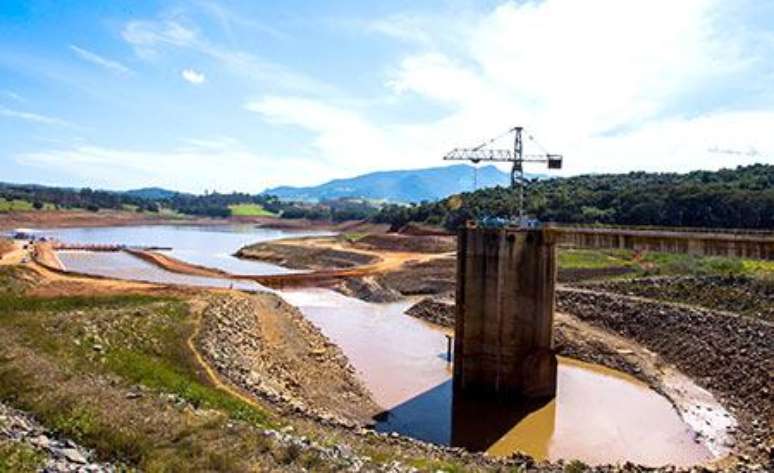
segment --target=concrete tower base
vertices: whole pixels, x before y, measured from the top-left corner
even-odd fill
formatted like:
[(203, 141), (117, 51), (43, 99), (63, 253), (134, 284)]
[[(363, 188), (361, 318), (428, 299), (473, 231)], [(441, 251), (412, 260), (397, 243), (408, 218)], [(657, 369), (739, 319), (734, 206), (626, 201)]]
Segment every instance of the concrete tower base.
[(557, 362), (552, 343), (552, 328), (554, 308), (554, 291), (556, 279), (556, 239), (551, 230), (504, 229), (488, 229), (468, 228), (460, 231), (458, 238), (458, 276), (456, 298), (457, 309), (454, 350), (454, 396), (497, 398), (505, 401), (527, 398), (553, 397), (556, 392)]

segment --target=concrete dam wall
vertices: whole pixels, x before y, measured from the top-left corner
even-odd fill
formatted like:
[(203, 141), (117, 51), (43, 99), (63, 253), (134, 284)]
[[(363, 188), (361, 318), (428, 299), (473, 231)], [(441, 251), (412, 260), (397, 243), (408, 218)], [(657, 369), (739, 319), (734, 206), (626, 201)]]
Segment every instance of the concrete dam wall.
[(774, 260), (774, 238), (773, 234), (759, 233), (698, 232), (682, 231), (617, 229), (603, 228), (569, 228), (561, 227), (547, 230), (556, 233), (557, 242), (562, 246), (577, 248), (606, 249), (622, 249), (674, 253), (682, 253), (701, 256), (721, 256), (753, 259)]

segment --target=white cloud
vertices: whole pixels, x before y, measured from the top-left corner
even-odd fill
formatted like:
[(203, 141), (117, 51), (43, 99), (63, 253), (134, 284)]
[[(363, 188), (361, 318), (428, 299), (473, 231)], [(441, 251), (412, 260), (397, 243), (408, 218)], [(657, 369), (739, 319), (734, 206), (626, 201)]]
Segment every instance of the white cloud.
[(204, 74), (193, 69), (188, 68), (181, 71), (181, 77), (188, 82), (195, 85), (200, 85), (202, 84), (207, 80)]
[[(151, 186), (161, 186), (182, 191), (201, 192), (205, 189), (233, 190), (255, 193), (267, 187), (287, 183), (287, 169), (306, 169), (313, 176), (322, 171), (323, 166), (310, 163), (291, 157), (285, 158), (271, 157), (257, 154), (235, 139), (228, 137), (216, 137), (207, 139), (191, 139), (169, 149), (127, 149), (84, 143), (65, 145), (41, 151), (20, 154), (16, 156), (17, 162), (22, 165), (54, 169), (71, 178), (74, 185), (86, 185), (113, 188), (126, 188)], [(295, 178), (290, 180), (290, 184), (309, 184), (311, 176), (297, 172)]]
[(75, 125), (65, 120), (55, 117), (29, 112), (20, 111), (0, 106), (0, 115), (10, 118), (18, 119), (29, 122), (38, 124), (68, 127), (75, 127)]
[[(565, 173), (626, 171), (630, 170), (677, 171), (708, 169), (773, 159), (774, 139), (767, 130), (774, 129), (773, 103), (757, 103), (758, 111), (736, 107), (747, 89), (766, 91), (765, 77), (752, 68), (765, 61), (774, 48), (744, 48), (756, 36), (729, 23), (719, 24), (719, 0), (654, 1), (650, 2), (547, 0), (540, 2), (506, 2), (463, 25), (454, 18), (435, 17), (431, 23), (420, 18), (396, 22), (374, 21), (364, 29), (369, 33), (378, 32), (413, 43), (415, 51), (401, 58), (390, 72), (385, 86), (406, 103), (420, 98), (437, 104), (442, 117), (429, 120), (403, 120), (400, 125), (379, 123), (366, 113), (325, 101), (273, 96), (247, 106), (272, 123), (299, 126), (316, 134), (311, 144), (326, 159), (351, 169), (439, 165), (441, 155), (449, 148), (476, 144), (512, 126), (525, 125), (550, 151), (565, 153)], [(711, 153), (712, 146), (760, 150), (758, 157)], [(746, 80), (741, 90), (727, 84)]]
[(219, 63), (235, 74), (253, 81), (260, 81), (275, 87), (311, 94), (336, 94), (335, 88), (318, 80), (290, 70), (282, 65), (268, 61), (248, 52), (221, 45), (210, 40), (199, 32), (197, 28), (183, 23), (181, 19), (165, 19), (157, 21), (132, 21), (127, 23), (122, 32), (123, 37), (134, 49), (137, 55), (146, 60), (156, 60), (166, 48), (182, 48), (195, 51)]
[(436, 155), (441, 151), (437, 144), (425, 147), (422, 140), (412, 136), (412, 129), (399, 126), (377, 126), (358, 112), (318, 100), (296, 97), (270, 96), (259, 100), (249, 102), (244, 106), (247, 110), (260, 114), (266, 122), (276, 125), (298, 127), (314, 133), (315, 137), (304, 152), (304, 157), (311, 162), (324, 164), (319, 173), (312, 177), (318, 182), (331, 178), (348, 176), (380, 169), (394, 169), (404, 167), (417, 167), (421, 162), (421, 156)]
[(118, 74), (127, 74), (131, 72), (130, 68), (119, 62), (105, 58), (93, 52), (74, 45), (70, 45), (69, 48), (78, 55), (81, 59), (104, 68)]

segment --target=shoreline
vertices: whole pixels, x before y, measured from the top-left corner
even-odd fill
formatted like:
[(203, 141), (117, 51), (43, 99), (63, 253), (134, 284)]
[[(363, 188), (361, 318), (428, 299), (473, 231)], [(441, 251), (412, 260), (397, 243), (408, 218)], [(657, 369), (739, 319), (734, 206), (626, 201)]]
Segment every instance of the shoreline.
[[(640, 371), (635, 371), (637, 377), (641, 379), (645, 376), (647, 380), (648, 371), (643, 369), (643, 367), (639, 365), (643, 361), (632, 361), (632, 353), (628, 353), (629, 347), (622, 348), (619, 346), (617, 347), (613, 344), (602, 344), (594, 343), (593, 337), (589, 340), (588, 336), (586, 342), (591, 340), (590, 347), (597, 350), (596, 359), (593, 355), (590, 359), (585, 359), (581, 356), (577, 357), (583, 361), (599, 362), (603, 360), (602, 365), (628, 372), (631, 370), (625, 369), (627, 366), (636, 368)], [(666, 374), (662, 373), (664, 379), (661, 379), (660, 383), (654, 383), (652, 379), (648, 384), (669, 399), (684, 419), (689, 415), (694, 415), (687, 410), (689, 410), (686, 406), (692, 405), (683, 399), (677, 398), (675, 393), (679, 393), (678, 389), (672, 390), (671, 394), (667, 394), (668, 389), (663, 389), (674, 381), (665, 381)], [(180, 270), (220, 271), (215, 269), (202, 267), (198, 267), (195, 265), (189, 265), (190, 268), (181, 267), (177, 269)], [(708, 418), (696, 417), (695, 421), (700, 422), (702, 421), (709, 422)], [(587, 328), (583, 330), (578, 330), (578, 333), (586, 332), (587, 333), (591, 331)], [(603, 329), (597, 327), (592, 327), (595, 331), (599, 331)], [(600, 346), (607, 348), (599, 353)], [(748, 441), (743, 441), (742, 445), (749, 445)], [(402, 264), (391, 268), (393, 269), (400, 268)], [(641, 352), (639, 356), (644, 359), (646, 358)], [(182, 265), (187, 265), (189, 263), (181, 262)], [(218, 277), (222, 277), (222, 273), (218, 273)], [(643, 353), (647, 353), (647, 349), (643, 349)], [(686, 376), (682, 376), (686, 379), (691, 379)], [(725, 461), (722, 459), (718, 459), (717, 461)], [(350, 271), (356, 268), (349, 268)], [(357, 271), (352, 271), (356, 274), (357, 274)], [(650, 368), (652, 371), (654, 365)], [(158, 264), (158, 260), (154, 262)], [(361, 275), (356, 277), (362, 277), (362, 273)], [(722, 407), (722, 403), (718, 405)], [(633, 341), (629, 340), (630, 344)], [(624, 352), (619, 351), (624, 349)], [(609, 361), (611, 360), (618, 360), (616, 361)], [(690, 425), (694, 425), (692, 422)], [(719, 409), (714, 410), (719, 411)]]

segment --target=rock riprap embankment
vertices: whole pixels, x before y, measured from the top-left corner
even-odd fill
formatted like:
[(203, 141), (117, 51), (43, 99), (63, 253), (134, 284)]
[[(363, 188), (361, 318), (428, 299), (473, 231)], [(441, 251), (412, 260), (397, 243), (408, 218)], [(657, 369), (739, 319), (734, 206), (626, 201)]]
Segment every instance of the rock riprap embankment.
[(616, 294), (569, 290), (559, 290), (557, 302), (559, 310), (572, 314), (583, 321), (633, 340), (655, 353), (719, 397), (740, 421), (740, 431), (736, 435), (758, 458), (770, 455), (774, 417), (774, 393), (772, 389), (772, 374), (774, 370), (774, 327), (764, 321), (701, 309), (621, 296)]
[[(557, 311), (569, 314), (585, 324), (633, 341), (653, 352), (714, 394), (724, 406), (732, 411), (739, 422), (739, 430), (733, 433), (742, 450), (751, 453), (755, 461), (772, 461), (772, 426), (774, 422), (774, 399), (772, 389), (772, 374), (774, 370), (774, 327), (765, 321), (726, 313), (606, 293), (561, 288), (557, 293)], [(622, 370), (649, 382), (648, 376), (613, 347), (563, 324), (558, 317), (555, 327), (555, 342), (560, 354)], [(408, 310), (407, 314), (447, 327), (453, 327), (455, 313), (453, 304), (427, 298)]]
[(95, 462), (93, 453), (68, 439), (60, 438), (37, 422), (29, 415), (0, 403), (0, 440), (22, 444), (38, 452), (41, 458), (40, 466), (43, 471), (53, 473), (82, 473), (111, 472), (120, 471), (115, 466), (105, 463)]
[(353, 368), (339, 348), (324, 336), (293, 307), (274, 294), (264, 293), (253, 296), (218, 296), (212, 298), (203, 313), (197, 344), (208, 362), (226, 379), (243, 389), (288, 410), (309, 415), (317, 419), (348, 425), (366, 423), (379, 409), (371, 399), (370, 395), (357, 378)]
[(629, 295), (695, 305), (717, 310), (727, 311), (774, 322), (774, 280), (735, 275), (725, 276), (711, 275), (713, 276), (691, 276), (655, 277), (608, 281), (582, 285), (581, 287)]

